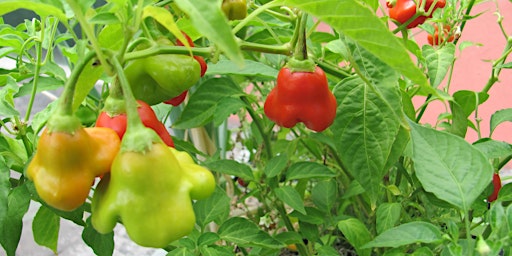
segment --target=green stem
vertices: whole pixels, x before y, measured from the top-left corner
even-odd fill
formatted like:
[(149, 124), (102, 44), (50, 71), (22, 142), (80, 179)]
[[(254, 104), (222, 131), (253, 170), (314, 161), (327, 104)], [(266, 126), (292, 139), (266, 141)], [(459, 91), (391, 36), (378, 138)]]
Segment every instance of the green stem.
[(340, 67), (338, 67), (328, 62), (320, 60), (316, 60), (317, 65), (326, 73), (337, 77), (341, 79), (347, 78), (348, 77), (352, 75), (352, 74), (344, 70)]
[(42, 63), (41, 64), (42, 56), (42, 44), (44, 41), (44, 26), (45, 22), (41, 22), (41, 36), (39, 40), (38, 39), (39, 43), (36, 43), (36, 62), (35, 66), (34, 77), (32, 81), (33, 86), (28, 104), (26, 114), (25, 112), (24, 122), (27, 123), (30, 117), (30, 116), (37, 91), (37, 87)]
[(419, 123), (419, 122), (421, 119), (424, 113), (425, 112), (428, 105), (427, 103), (426, 105), (427, 101), (428, 103), (429, 101), (432, 96), (432, 94), (429, 94), (425, 100), (425, 105), (424, 103), (415, 121), (417, 122), (415, 123)]
[[(290, 220), (284, 206), (281, 202), (277, 202), (276, 205), (277, 209), (283, 220), (286, 227), (289, 232), (295, 232), (293, 225)], [(299, 252), (299, 255), (309, 255), (306, 245), (302, 242), (296, 244)]]
[(287, 55), (288, 56), (292, 54), (291, 47), (290, 43), (286, 43), (282, 45), (267, 45), (239, 40), (240, 49), (250, 51), (254, 51), (266, 53), (277, 54)]
[[(468, 242), (471, 241), (472, 237), (471, 236), (471, 227), (469, 217), (469, 212), (465, 212), (464, 220), (466, 232), (466, 238)], [(472, 256), (473, 254), (473, 250), (470, 249), (469, 252), (469, 256)]]
[(270, 141), (269, 134), (266, 133), (260, 117), (256, 114), (254, 110), (252, 109), (251, 104), (247, 98), (247, 97), (243, 96), (241, 97), (242, 101), (246, 104), (246, 109), (251, 117), (256, 126), (260, 132), (263, 138), (264, 147), (267, 153), (267, 159), (271, 159), (273, 155)]
[(75, 67), (74, 67), (72, 72), (66, 83), (58, 104), (58, 110), (61, 114), (68, 115), (72, 115), (73, 111), (72, 109), (74, 93), (76, 88), (76, 84), (79, 77), (85, 67), (96, 55), (96, 51), (89, 51), (80, 59)]
[(124, 56), (124, 61), (126, 61), (158, 55), (163, 54), (182, 54), (189, 55), (191, 51), (194, 55), (206, 57), (210, 56), (214, 48), (208, 47), (195, 47), (191, 49), (187, 49), (186, 47), (182, 46), (166, 46), (158, 45), (160, 46), (151, 47), (143, 50), (132, 52), (126, 53)]
[(107, 60), (103, 54), (99, 43), (96, 37), (93, 29), (90, 22), (86, 19), (79, 5), (78, 6), (78, 1), (74, 0), (65, 0), (71, 8), (86, 35), (97, 55), (100, 62), (104, 68), (107, 75), (113, 75), (112, 71), (108, 64)]
[(307, 14), (304, 12), (299, 16), (298, 23), (299, 28), (298, 30), (298, 34), (297, 43), (295, 46), (294, 53), (293, 57), (298, 60), (304, 60), (308, 59), (306, 36), (306, 34)]
[(138, 114), (137, 106), (138, 104), (132, 92), (128, 81), (126, 77), (122, 66), (117, 58), (113, 56), (112, 60), (117, 74), (117, 78), (121, 86), (126, 103), (127, 123), (127, 132), (128, 134), (128, 129), (132, 130), (139, 129), (143, 128), (144, 126)]
[(275, 1), (271, 1), (263, 5), (256, 9), (252, 12), (232, 29), (233, 34), (235, 34), (239, 31), (244, 27), (252, 20), (258, 15), (265, 11), (267, 9), (278, 6), (281, 4), (279, 3), (276, 4)]
[(505, 62), (507, 58), (512, 52), (512, 37), (507, 38), (507, 43), (503, 52), (500, 58), (493, 63), (493, 67), (491, 72), (491, 76), (488, 81), (482, 92), (488, 93), (488, 92), (492, 87), (498, 80), (499, 74), (501, 73), (502, 67), (501, 67)]

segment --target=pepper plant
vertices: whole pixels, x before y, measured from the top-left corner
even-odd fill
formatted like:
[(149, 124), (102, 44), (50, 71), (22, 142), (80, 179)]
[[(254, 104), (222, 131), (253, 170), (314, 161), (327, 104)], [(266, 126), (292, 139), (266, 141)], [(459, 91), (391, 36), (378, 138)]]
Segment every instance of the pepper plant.
[[(512, 144), (493, 138), (493, 130), (512, 119), (512, 108), (498, 109), (488, 118), (478, 114), (482, 103), (496, 101), (490, 91), (500, 80), (501, 71), (512, 67), (507, 59), (512, 51), (512, 34), (502, 25), (509, 17), (500, 16), (496, 23), (505, 39), (502, 55), (489, 64), (493, 71), (478, 91), (450, 88), (454, 72), (458, 54), (471, 50), (470, 43), (459, 40), (469, 25), (481, 17), (472, 8), (481, 3), (474, 0), (401, 0), (385, 2), (373, 0), (208, 0), (106, 0), (1, 0), (0, 5), (0, 175), (0, 243), (6, 255), (17, 255), (24, 218), (31, 204), (39, 207), (32, 223), (33, 241), (57, 253), (60, 222), (64, 218), (83, 228), (82, 239), (96, 256), (114, 254), (114, 226), (125, 226), (130, 240), (143, 247), (161, 248), (168, 255), (442, 255), (512, 255), (511, 188), (502, 172), (512, 157)], [(438, 103), (447, 110), (434, 121), (423, 117), (428, 107)], [(9, 20), (26, 9), (35, 15), (17, 23)], [(477, 141), (466, 138), (470, 129), (478, 135)], [(490, 132), (482, 130), (481, 122), (489, 122)], [(35, 105), (46, 100), (53, 102), (39, 109)], [(423, 44), (418, 37), (431, 38)]]

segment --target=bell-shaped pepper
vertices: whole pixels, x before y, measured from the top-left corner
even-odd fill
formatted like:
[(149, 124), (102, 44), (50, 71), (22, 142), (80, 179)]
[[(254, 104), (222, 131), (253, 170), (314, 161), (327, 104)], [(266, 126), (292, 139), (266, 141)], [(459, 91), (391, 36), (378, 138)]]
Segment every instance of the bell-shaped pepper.
[(293, 68), (287, 66), (282, 68), (278, 74), (276, 85), (267, 97), (264, 106), (264, 111), (268, 118), (283, 127), (290, 128), (294, 126), (299, 122), (303, 122), (307, 128), (319, 132), (324, 130), (331, 125), (335, 117), (337, 104), (334, 96), (329, 89), (326, 76), (322, 69), (314, 65), (314, 72), (304, 71), (294, 71)]
[[(387, 6), (389, 9), (389, 17), (397, 21), (401, 24), (403, 24), (411, 20), (407, 26), (408, 30), (409, 29), (416, 27), (419, 25), (424, 23), (427, 19), (432, 17), (431, 13), (428, 17), (424, 15), (416, 15), (417, 11), (417, 7), (416, 2), (417, 2), (421, 5), (421, 1), (409, 0), (393, 0), (387, 2)], [(445, 7), (447, 1), (443, 0), (434, 1), (436, 0), (426, 0), (424, 8), (425, 12), (427, 12), (433, 7), (432, 13), (435, 9)], [(414, 20), (411, 19), (416, 16)], [(432, 7), (434, 3), (435, 5)]]
[[(188, 55), (170, 54), (162, 54), (134, 60), (128, 63), (124, 72), (129, 83), (133, 94), (137, 98), (151, 105), (157, 104), (175, 97), (181, 94), (192, 86), (200, 79), (201, 69), (199, 62), (194, 58)], [(165, 44), (171, 44), (163, 40), (159, 40)]]
[(27, 167), (27, 177), (34, 181), (36, 190), (41, 199), (45, 201), (48, 205), (60, 210), (69, 211), (76, 209), (83, 204), (88, 196), (95, 177), (109, 172), (113, 160), (119, 150), (120, 144), (120, 140), (116, 133), (111, 129), (98, 127), (92, 128), (84, 128), (80, 127), (71, 132), (61, 131), (52, 131), (44, 130), (38, 142), (37, 152)]
[(110, 175), (102, 179), (95, 191), (92, 201), (92, 223), (94, 228), (101, 233), (111, 232), (119, 219), (123, 223), (129, 236), (133, 241), (142, 246), (159, 248), (167, 246), (171, 242), (189, 234), (193, 229), (196, 222), (191, 199), (202, 199), (210, 196), (215, 187), (215, 180), (210, 171), (196, 164), (188, 154), (169, 147), (162, 143), (156, 142), (145, 152), (121, 151), (114, 161)]
[[(174, 147), (174, 143), (169, 133), (163, 123), (160, 122), (157, 117), (151, 106), (144, 102), (140, 100), (137, 101), (138, 105), (137, 110), (140, 118), (142, 122), (145, 126), (154, 130), (159, 136), (165, 144), (171, 147)], [(118, 113), (109, 113), (108, 109), (105, 108), (99, 115), (96, 122), (96, 127), (105, 127), (113, 129), (118, 135), (122, 139), (126, 131), (127, 125), (127, 117), (126, 112)], [(116, 99), (107, 98), (107, 101), (112, 100)], [(120, 104), (125, 104), (122, 100)]]

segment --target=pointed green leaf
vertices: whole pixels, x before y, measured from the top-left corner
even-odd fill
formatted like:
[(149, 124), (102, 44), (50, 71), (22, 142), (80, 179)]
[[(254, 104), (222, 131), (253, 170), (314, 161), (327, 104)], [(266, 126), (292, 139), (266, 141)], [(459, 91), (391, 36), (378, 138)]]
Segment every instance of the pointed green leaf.
[(196, 223), (203, 228), (208, 224), (213, 221), (218, 223), (222, 223), (229, 214), (230, 208), (230, 198), (225, 194), (227, 193), (218, 186), (212, 195), (206, 199), (195, 202), (193, 206), (196, 217)]
[(377, 233), (380, 234), (385, 231), (393, 227), (398, 223), (400, 219), (400, 215), (402, 208), (400, 203), (384, 203), (379, 205), (377, 209), (376, 216), (376, 223)]
[(30, 194), (27, 188), (26, 183), (23, 185), (19, 186), (13, 189), (9, 194), (8, 198), (8, 202), (7, 215), (3, 223), (0, 223), (2, 233), (0, 235), (0, 244), (4, 247), (5, 251), (8, 256), (14, 256), (20, 240), (23, 226), (23, 217), (28, 210), (30, 203)]
[(57, 247), (58, 237), (60, 225), (60, 217), (47, 207), (41, 206), (35, 216), (33, 220), (32, 225), (33, 236), (36, 243), (42, 246), (44, 246), (52, 250), (57, 255)]
[(392, 84), (380, 84), (376, 86), (365, 84), (358, 76), (342, 80), (336, 87), (334, 93), (338, 102), (338, 108), (337, 115), (331, 128), (335, 135), (336, 146), (342, 160), (348, 170), (364, 188), (369, 195), (373, 204), (381, 194), (381, 183), (383, 177), (393, 163), (397, 161), (405, 144), (407, 132), (401, 133), (401, 119), (397, 117), (396, 109), (401, 109), (401, 98), (400, 91)]
[(326, 166), (318, 163), (310, 162), (297, 162), (290, 166), (286, 173), (286, 180), (288, 181), (298, 179), (324, 178), (333, 177), (337, 176), (337, 174), (333, 172)]
[(272, 237), (267, 233), (259, 229), (257, 225), (250, 221), (244, 218), (238, 217), (232, 217), (222, 224), (219, 229), (218, 233), (222, 239), (231, 242), (239, 244), (242, 246), (253, 246), (278, 249), (283, 247), (285, 245), (280, 242)]
[(114, 231), (106, 234), (100, 234), (93, 228), (90, 217), (86, 219), (86, 224), (83, 230), (82, 234), (82, 238), (87, 245), (92, 248), (95, 254), (99, 256), (109, 256), (113, 254), (114, 248)]
[(350, 244), (355, 248), (358, 255), (371, 255), (371, 249), (364, 249), (362, 246), (369, 242), (372, 238), (370, 233), (366, 227), (359, 219), (353, 218), (349, 218), (338, 222), (338, 227)]
[(225, 98), (243, 94), (241, 88), (230, 79), (225, 77), (216, 78), (216, 77), (205, 80), (201, 83), (195, 92), (191, 95), (188, 103), (185, 107), (180, 117), (176, 123), (174, 123), (173, 127), (179, 129), (187, 129), (202, 126), (213, 120), (214, 114), (220, 101)]
[(252, 77), (256, 80), (275, 80), (279, 71), (276, 69), (262, 63), (249, 60), (245, 60), (245, 63), (242, 67), (236, 64), (235, 62), (227, 60), (221, 60), (214, 64), (208, 64), (208, 69), (206, 74), (217, 75), (236, 75)]
[(389, 229), (385, 231), (379, 235), (373, 240), (363, 246), (362, 248), (383, 247), (399, 247), (405, 245), (416, 243), (433, 243), (441, 241), (442, 237), (441, 230), (440, 232), (439, 228), (430, 223), (418, 221), (408, 223)]
[(251, 181), (255, 179), (254, 178), (251, 168), (247, 165), (237, 162), (233, 160), (228, 160), (225, 159), (206, 163), (204, 164), (211, 170), (215, 172), (222, 173), (230, 175), (241, 178), (247, 181)]
[(490, 127), (491, 134), (492, 134), (498, 125), (505, 122), (512, 122), (512, 108), (507, 108), (509, 109), (505, 109), (497, 111), (491, 116)]
[(370, 52), (382, 61), (421, 86), (428, 88), (428, 83), (426, 77), (411, 59), (404, 45), (389, 29), (384, 23), (382, 19), (376, 15), (374, 11), (360, 1), (354, 0), (282, 0), (284, 4), (296, 7), (314, 16), (320, 20), (330, 25), (339, 32), (345, 35), (353, 40)]
[(14, 11), (18, 9), (25, 9), (33, 11), (39, 15), (43, 17), (50, 16), (54, 16), (58, 18), (62, 22), (65, 24), (68, 22), (66, 16), (61, 9), (56, 6), (53, 6), (49, 4), (42, 3), (41, 1), (33, 0), (5, 0), (0, 2), (0, 15), (4, 16), (3, 15), (10, 12)]
[(195, 28), (199, 32), (206, 37), (222, 51), (230, 59), (239, 65), (243, 65), (244, 62), (242, 53), (237, 43), (229, 25), (221, 9), (220, 1), (189, 0), (176, 0), (175, 2), (181, 10), (187, 14)]
[(292, 208), (303, 214), (306, 214), (306, 211), (304, 207), (304, 203), (301, 198), (300, 194), (293, 188), (289, 186), (284, 186), (274, 190), (275, 193), (278, 198), (283, 202), (288, 205)]
[(411, 122), (413, 154), (412, 158), (414, 165), (416, 175), (426, 191), (433, 193), (438, 198), (450, 203), (463, 211), (467, 211), (489, 184), (492, 178), (493, 169), (485, 155), (467, 142), (464, 139), (451, 134), (418, 125)]
[(512, 145), (506, 142), (502, 141), (498, 141), (490, 139), (484, 139), (476, 142), (472, 145), (475, 147), (485, 154), (489, 159), (498, 158), (502, 158), (507, 157), (512, 155)]
[(423, 46), (422, 53), (427, 65), (428, 73), (431, 85), (434, 87), (436, 87), (442, 82), (446, 75), (450, 67), (453, 63), (455, 56), (455, 44), (447, 44), (441, 48), (434, 48), (427, 44)]
[(325, 212), (329, 212), (336, 201), (337, 197), (337, 193), (338, 185), (335, 179), (331, 179), (327, 180), (321, 181), (315, 185), (311, 191), (311, 198), (314, 204), (321, 210)]
[(271, 178), (276, 176), (280, 174), (288, 164), (288, 158), (286, 154), (282, 154), (280, 155), (275, 157), (269, 160), (265, 167), (264, 172), (268, 178)]

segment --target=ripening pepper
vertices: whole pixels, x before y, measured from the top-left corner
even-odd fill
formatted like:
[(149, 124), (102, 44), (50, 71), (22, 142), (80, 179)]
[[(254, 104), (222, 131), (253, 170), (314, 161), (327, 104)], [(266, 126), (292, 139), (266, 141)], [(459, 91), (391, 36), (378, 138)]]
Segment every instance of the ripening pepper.
[(27, 177), (34, 181), (36, 190), (41, 199), (54, 208), (65, 211), (71, 211), (77, 208), (83, 204), (88, 196), (95, 177), (109, 172), (113, 160), (119, 150), (120, 144), (120, 139), (112, 129), (96, 127), (92, 128), (82, 128), (81, 126), (72, 131), (50, 131), (46, 128), (43, 132), (38, 142), (37, 152), (27, 167)]
[[(389, 9), (389, 17), (397, 21), (401, 24), (405, 23), (412, 18), (417, 12), (417, 8), (415, 0), (397, 0), (395, 1), (388, 1), (387, 6)], [(424, 8), (425, 12), (428, 12), (434, 3), (432, 13), (436, 9), (445, 7), (446, 3), (446, 0), (426, 0)], [(410, 22), (406, 27), (410, 29), (424, 23), (427, 18), (431, 18), (432, 14), (429, 16), (420, 15), (416, 18)], [(420, 6), (421, 0), (418, 1)]]
[(452, 42), (455, 38), (454, 34), (452, 33), (451, 32), (451, 28), (449, 25), (445, 25), (444, 24), (442, 33), (440, 36), (439, 30), (437, 25), (435, 23), (434, 28), (435, 30), (433, 36), (432, 34), (428, 34), (427, 36), (427, 40), (429, 44), (433, 46), (441, 44), (445, 41), (450, 42)]
[[(142, 122), (145, 126), (154, 130), (159, 136), (165, 144), (171, 147), (174, 147), (174, 143), (169, 133), (163, 123), (160, 122), (151, 106), (141, 100), (137, 100), (138, 106), (137, 108), (139, 116)], [(105, 127), (113, 129), (118, 135), (122, 139), (126, 131), (127, 125), (127, 117), (126, 112), (120, 113), (111, 113), (107, 110), (103, 110), (99, 115), (96, 122), (96, 127)], [(107, 101), (111, 99), (108, 97)]]
[(314, 72), (304, 71), (294, 71), (292, 66), (284, 66), (278, 74), (276, 85), (268, 95), (264, 105), (264, 111), (268, 118), (283, 127), (290, 128), (294, 126), (299, 122), (303, 122), (307, 128), (319, 132), (324, 130), (331, 125), (335, 118), (337, 105), (335, 97), (329, 89), (327, 79), (325, 74), (321, 68), (317, 66), (313, 67)]
[(247, 5), (246, 0), (223, 0), (222, 6), (222, 10), (227, 18), (229, 19), (227, 20), (239, 20), (244, 19), (247, 15)]
[(157, 104), (177, 96), (187, 90), (199, 80), (201, 71), (201, 67), (197, 60), (192, 57), (187, 55), (171, 54), (161, 54), (130, 61), (125, 68), (125, 74), (131, 88), (133, 95), (137, 98), (151, 105)]
[[(164, 101), (164, 103), (176, 106), (180, 105), (185, 99), (188, 93), (188, 89), (179, 95), (171, 99)], [(200, 77), (204, 76), (207, 70), (207, 65), (203, 57), (199, 56), (193, 56), (196, 61), (200, 64)], [(192, 40), (186, 33), (182, 32), (186, 39), (190, 47), (194, 47), (194, 44)], [(178, 39), (176, 45), (179, 46), (184, 46), (184, 44), (179, 40)]]
[(107, 233), (112, 231), (119, 219), (126, 229), (129, 236), (133, 241), (142, 246), (160, 248), (165, 247), (171, 242), (189, 234), (193, 230), (195, 223), (195, 217), (192, 205), (192, 199), (204, 199), (213, 193), (215, 186), (215, 180), (210, 171), (194, 163), (193, 159), (186, 153), (157, 142), (152, 144), (146, 152), (121, 151), (113, 163), (111, 173), (101, 180), (96, 189), (91, 204), (93, 226), (99, 233)]
[(497, 199), (502, 186), (501, 179), (498, 173), (494, 173), (493, 176), (492, 185), (493, 183), (493, 190), (492, 194), (488, 197), (488, 202), (492, 202), (496, 200)]

